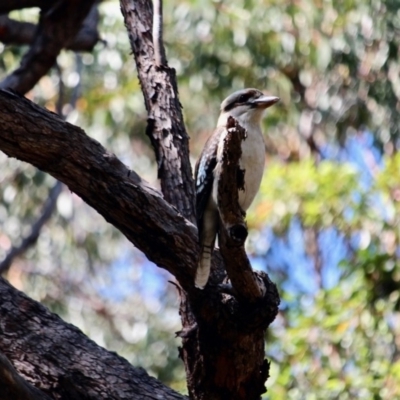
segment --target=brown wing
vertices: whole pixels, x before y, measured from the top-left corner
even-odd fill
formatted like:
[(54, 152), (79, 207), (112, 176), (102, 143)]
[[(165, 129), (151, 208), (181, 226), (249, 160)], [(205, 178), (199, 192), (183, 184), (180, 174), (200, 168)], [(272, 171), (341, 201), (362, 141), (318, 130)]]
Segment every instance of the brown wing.
[(214, 173), (213, 175), (217, 160), (216, 160), (219, 141), (221, 135), (225, 129), (224, 127), (218, 127), (208, 139), (198, 160), (195, 167), (195, 178), (196, 200), (196, 214), (199, 233), (200, 238), (203, 224), (203, 219), (204, 211), (207, 206), (208, 200), (211, 195), (214, 179)]

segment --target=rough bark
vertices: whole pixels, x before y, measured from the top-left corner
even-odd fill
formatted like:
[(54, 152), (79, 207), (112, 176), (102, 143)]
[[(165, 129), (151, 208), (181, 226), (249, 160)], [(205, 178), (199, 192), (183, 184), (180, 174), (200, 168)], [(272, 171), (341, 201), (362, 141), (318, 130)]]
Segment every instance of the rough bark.
[[(9, 285), (4, 279), (0, 278), (0, 352), (8, 357), (25, 380), (17, 375), (1, 374), (2, 366), (0, 362), (0, 394), (8, 390), (12, 390), (13, 397), (1, 397), (2, 400), (19, 400), (14, 395), (26, 393), (27, 397), (20, 397), (20, 399), (34, 400), (51, 398), (59, 400), (108, 400), (135, 399), (152, 400), (159, 399), (184, 400), (185, 396), (178, 394), (147, 374), (143, 369), (133, 367), (123, 358), (98, 346), (75, 327), (62, 321), (57, 315), (51, 313), (44, 307)], [(34, 383), (36, 390), (26, 381)], [(41, 397), (38, 389), (46, 394)], [(28, 397), (34, 393), (35, 397)]]
[(160, 179), (162, 191), (166, 200), (175, 207), (188, 219), (193, 222), (195, 221), (194, 192), (194, 185), (189, 156), (188, 136), (185, 129), (177, 89), (175, 71), (167, 65), (156, 65), (152, 31), (152, 23), (153, 15), (151, 2), (144, 0), (134, 1), (130, 0), (121, 0), (121, 9), (124, 17), (137, 67), (140, 82), (148, 115), (147, 133), (154, 148), (158, 165), (158, 175)]
[(259, 399), (265, 391), (265, 382), (268, 377), (269, 365), (268, 361), (264, 360), (264, 344), (265, 330), (274, 319), (277, 313), (279, 302), (279, 297), (275, 286), (268, 278), (266, 274), (259, 273), (267, 290), (263, 298), (253, 304), (238, 302), (234, 296), (206, 288), (197, 299), (189, 301), (182, 301), (180, 310), (185, 327), (192, 327), (181, 333), (182, 343), (181, 357), (185, 360), (190, 397), (197, 400), (222, 400), (226, 399), (237, 400), (246, 400)]

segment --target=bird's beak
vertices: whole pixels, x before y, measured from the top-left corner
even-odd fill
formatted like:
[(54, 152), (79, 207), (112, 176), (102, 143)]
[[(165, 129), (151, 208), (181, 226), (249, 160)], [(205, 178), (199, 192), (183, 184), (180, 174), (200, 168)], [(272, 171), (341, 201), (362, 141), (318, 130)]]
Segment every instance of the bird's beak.
[(265, 109), (268, 108), (276, 103), (280, 100), (280, 98), (275, 96), (267, 96), (266, 95), (259, 97), (259, 98), (252, 101), (252, 102), (256, 107), (265, 108)]

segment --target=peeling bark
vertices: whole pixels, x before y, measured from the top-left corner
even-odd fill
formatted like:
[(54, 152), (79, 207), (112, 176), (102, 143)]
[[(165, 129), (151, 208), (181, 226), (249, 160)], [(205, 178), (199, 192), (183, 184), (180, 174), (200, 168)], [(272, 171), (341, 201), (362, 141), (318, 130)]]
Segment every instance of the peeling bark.
[(158, 174), (165, 199), (179, 210), (190, 221), (195, 222), (194, 185), (189, 156), (188, 136), (184, 126), (174, 69), (169, 68), (167, 64), (158, 66), (155, 60), (152, 27), (153, 14), (150, 2), (145, 0), (134, 1), (130, 0), (121, 0), (121, 8), (125, 21), (138, 72), (140, 82), (148, 115), (147, 134), (150, 138), (155, 152), (158, 165)]

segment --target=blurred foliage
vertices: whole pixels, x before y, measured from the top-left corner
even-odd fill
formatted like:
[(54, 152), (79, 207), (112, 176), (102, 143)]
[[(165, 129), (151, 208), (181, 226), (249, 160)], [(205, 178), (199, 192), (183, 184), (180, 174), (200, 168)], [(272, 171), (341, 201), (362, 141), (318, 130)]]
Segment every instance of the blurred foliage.
[[(272, 376), (274, 381), (269, 382), (269, 395), (264, 398), (309, 400), (326, 399), (392, 399), (400, 397), (400, 362), (397, 351), (400, 335), (399, 314), (394, 312), (394, 299), (377, 302), (371, 305), (368, 298), (368, 293), (364, 285), (364, 278), (361, 271), (354, 271), (333, 288), (319, 291), (311, 297), (304, 295), (300, 298), (301, 314), (294, 306), (282, 311), (268, 339), (274, 343), (267, 351), (272, 359)], [(353, 268), (350, 264), (342, 267)]]
[[(169, 64), (176, 69), (194, 161), (216, 121), (221, 100), (233, 90), (254, 86), (281, 97), (281, 103), (270, 109), (264, 123), (269, 158), (260, 193), (247, 218), (251, 230), (247, 247), (257, 268), (266, 268), (281, 288), (282, 312), (267, 333), (267, 357), (273, 361), (266, 399), (391, 399), (399, 397), (400, 368), (399, 223), (400, 208), (399, 157), (400, 95), (400, 13), (397, 0), (347, 0), (341, 3), (328, 0), (269, 1), (239, 0), (234, 2), (186, 0), (164, 2), (165, 40)], [(58, 198), (56, 213), (43, 229), (37, 244), (14, 262), (6, 277), (18, 287), (82, 329), (90, 337), (178, 389), (185, 392), (184, 373), (173, 333), (180, 329), (175, 288), (167, 283), (168, 276), (154, 267), (117, 232), (78, 198), (65, 189)], [(91, 54), (75, 55), (64, 51), (58, 58), (59, 67), (43, 78), (27, 97), (55, 112), (61, 94), (61, 110), (68, 121), (80, 126), (151, 183), (157, 185), (154, 155), (144, 133), (147, 119), (129, 44), (117, 1), (105, 1), (100, 4), (102, 40)], [(55, 180), (30, 166), (0, 155), (0, 260), (28, 234)], [(0, 79), (17, 66), (26, 48), (0, 45)], [(14, 11), (13, 18), (35, 21), (37, 10)]]
[[(316, 165), (311, 158), (302, 162), (300, 169), (298, 163), (271, 163), (268, 167), (268, 171), (262, 184), (259, 197), (263, 199), (248, 217), (251, 225), (257, 224), (260, 228), (268, 219), (278, 231), (286, 231), (293, 217), (300, 216), (305, 227), (312, 227), (316, 228), (329, 226), (333, 224), (339, 229), (346, 231), (353, 229), (361, 225), (364, 214), (362, 207), (366, 205), (361, 188), (358, 184), (358, 172), (348, 164), (339, 165), (331, 161), (324, 161)], [(340, 181), (336, 180), (340, 175)]]

